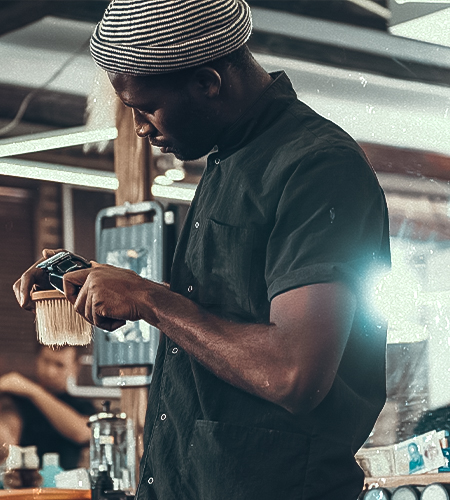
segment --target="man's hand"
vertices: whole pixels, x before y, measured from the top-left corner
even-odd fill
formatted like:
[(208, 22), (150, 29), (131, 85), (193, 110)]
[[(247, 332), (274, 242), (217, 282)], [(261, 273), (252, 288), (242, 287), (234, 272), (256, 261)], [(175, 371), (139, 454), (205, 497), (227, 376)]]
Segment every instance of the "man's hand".
[(127, 320), (136, 321), (144, 318), (142, 309), (144, 303), (147, 313), (144, 317), (149, 323), (148, 312), (152, 290), (162, 286), (141, 277), (133, 271), (91, 261), (93, 267), (64, 274), (63, 280), (65, 297), (73, 304), (77, 312), (83, 316), (90, 323), (105, 330), (112, 331), (124, 325)]
[(37, 388), (37, 385), (33, 382), (19, 373), (15, 372), (11, 372), (0, 377), (0, 392), (5, 392), (19, 396), (31, 398)]
[(27, 270), (23, 273), (21, 277), (14, 283), (13, 288), (16, 298), (20, 306), (26, 310), (30, 310), (34, 309), (33, 303), (31, 299), (31, 292), (34, 285), (44, 290), (48, 289), (52, 289), (48, 279), (48, 274), (43, 270), (36, 267), (36, 265), (43, 261), (64, 250), (60, 249), (53, 250), (51, 249), (44, 249), (42, 253), (43, 257)]

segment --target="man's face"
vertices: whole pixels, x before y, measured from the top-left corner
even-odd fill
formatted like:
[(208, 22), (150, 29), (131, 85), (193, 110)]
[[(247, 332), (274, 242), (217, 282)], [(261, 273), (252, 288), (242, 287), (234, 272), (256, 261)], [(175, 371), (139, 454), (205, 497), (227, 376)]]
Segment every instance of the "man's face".
[(53, 350), (47, 347), (42, 347), (38, 355), (36, 368), (38, 381), (44, 388), (53, 393), (64, 393), (66, 389), (67, 380), (69, 376), (76, 376), (78, 368), (75, 349), (71, 347), (66, 347), (59, 350)]
[(139, 77), (121, 74), (115, 74), (109, 73), (110, 80), (118, 96), (124, 104), (133, 109), (136, 132), (140, 137), (148, 137), (152, 145), (161, 148), (162, 153), (173, 153), (178, 159), (186, 161), (201, 158), (210, 152), (217, 142), (218, 130), (217, 114), (206, 100), (196, 99), (188, 90), (187, 86), (170, 84), (170, 77)]

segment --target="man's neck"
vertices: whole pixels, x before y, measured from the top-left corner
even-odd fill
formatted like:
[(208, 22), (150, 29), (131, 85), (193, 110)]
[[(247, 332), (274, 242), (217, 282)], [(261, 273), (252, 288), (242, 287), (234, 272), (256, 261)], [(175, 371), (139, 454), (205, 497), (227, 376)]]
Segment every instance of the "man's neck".
[(261, 95), (273, 82), (272, 78), (260, 65), (256, 64), (250, 71), (230, 80), (229, 107), (228, 106), (229, 113), (228, 120), (230, 125), (239, 119), (254, 103)]

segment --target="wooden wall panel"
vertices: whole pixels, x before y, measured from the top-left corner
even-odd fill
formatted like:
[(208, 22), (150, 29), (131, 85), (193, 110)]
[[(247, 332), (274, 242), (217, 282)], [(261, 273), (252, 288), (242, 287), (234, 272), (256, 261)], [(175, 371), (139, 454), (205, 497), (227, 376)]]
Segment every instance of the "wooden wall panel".
[(25, 269), (32, 265), (35, 259), (34, 214), (35, 199), (34, 192), (30, 190), (0, 186), (0, 349), (0, 373), (20, 369), (23, 373), (31, 375), (33, 371), (33, 363), (31, 362), (34, 357), (36, 342), (36, 335), (34, 325), (34, 316), (22, 310), (17, 303), (12, 290), (12, 285)]
[(61, 207), (61, 187), (58, 183), (42, 182), (39, 187), (38, 192), (38, 196), (34, 222), (36, 229), (36, 243), (35, 260), (41, 257), (43, 248), (57, 249), (62, 247), (62, 230)]
[(74, 232), (75, 248), (75, 253), (79, 254), (90, 260), (95, 260), (95, 220), (98, 213), (101, 209), (115, 205), (115, 198), (114, 193), (106, 192), (90, 191), (82, 189), (73, 189)]
[(143, 139), (137, 136), (135, 132), (133, 115), (131, 109), (126, 107), (122, 103), (117, 103), (117, 125), (119, 132), (118, 138), (115, 141), (115, 170), (119, 183), (119, 188), (116, 192), (116, 206), (122, 205), (126, 202), (135, 203), (150, 200), (152, 179), (151, 172), (151, 147), (148, 139)]
[[(151, 147), (149, 141), (138, 137), (135, 132), (133, 115), (131, 109), (126, 107), (118, 102), (116, 121), (119, 133), (115, 143), (115, 171), (120, 184), (116, 194), (116, 205), (120, 206), (127, 202), (131, 204), (151, 200), (151, 186), (154, 175), (152, 164)], [(148, 396), (148, 387), (141, 387), (137, 388), (122, 388), (121, 409), (135, 422), (136, 440), (136, 461), (138, 465), (143, 453), (143, 433)], [(139, 224), (145, 221), (142, 215), (117, 219), (117, 225)], [(137, 375), (146, 374), (146, 367), (122, 368), (122, 375)], [(136, 479), (138, 476), (138, 470), (136, 470)]]

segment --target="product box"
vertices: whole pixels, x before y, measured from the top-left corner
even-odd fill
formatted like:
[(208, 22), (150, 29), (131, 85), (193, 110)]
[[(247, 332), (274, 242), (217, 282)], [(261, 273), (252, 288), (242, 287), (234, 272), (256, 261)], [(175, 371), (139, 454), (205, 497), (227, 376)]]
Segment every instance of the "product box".
[(447, 461), (441, 449), (440, 440), (444, 438), (445, 432), (431, 431), (427, 433), (393, 445), (383, 447), (371, 448), (361, 448), (356, 455), (356, 460), (365, 473), (366, 477), (387, 477), (401, 475), (421, 474), (428, 472), (436, 472), (439, 468), (447, 465)]
[(440, 467), (445, 466), (447, 462), (442, 452), (440, 444), (440, 440), (443, 436), (442, 432), (431, 431), (427, 433), (410, 439), (394, 445), (395, 463), (395, 469), (396, 475), (405, 475), (435, 471)]
[(364, 472), (366, 477), (387, 477), (394, 476), (395, 474), (394, 451), (393, 446), (387, 446), (383, 447), (363, 448), (357, 452), (355, 457), (358, 464)]

